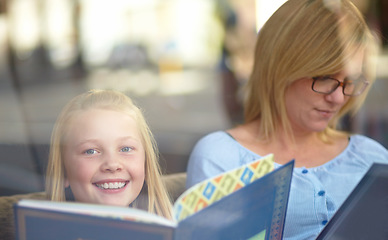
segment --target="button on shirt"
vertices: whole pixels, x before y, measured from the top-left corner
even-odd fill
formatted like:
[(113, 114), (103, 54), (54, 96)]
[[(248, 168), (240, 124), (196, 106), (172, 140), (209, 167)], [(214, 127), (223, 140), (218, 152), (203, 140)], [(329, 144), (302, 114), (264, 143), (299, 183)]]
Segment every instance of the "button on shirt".
[[(320, 166), (313, 168), (295, 168), (292, 179), (283, 238), (289, 240), (315, 239), (339, 207), (361, 179), (373, 162), (384, 163), (388, 164), (388, 151), (376, 141), (361, 135), (352, 135), (350, 139), (349, 143), (346, 149), (334, 159)], [(190, 156), (187, 172), (187, 188), (203, 180), (260, 158), (260, 156), (241, 145), (225, 132), (219, 131), (208, 135), (201, 139), (194, 148)], [(282, 166), (279, 164), (275, 164), (275, 168)]]
[[(289, 238), (290, 239), (314, 239), (319, 232), (323, 229), (328, 221), (333, 215), (343, 199), (348, 195), (347, 191), (341, 191), (341, 195), (335, 194), (331, 195), (325, 193), (334, 187), (332, 186), (328, 186), (321, 181), (328, 174), (326, 170), (322, 171), (315, 169), (295, 168), (292, 181), (289, 203), (289, 208), (286, 217), (286, 224), (284, 234), (285, 239)], [(297, 207), (290, 207), (292, 206), (299, 206)], [(291, 236), (298, 236), (294, 238)], [(343, 189), (342, 185), (340, 188)]]

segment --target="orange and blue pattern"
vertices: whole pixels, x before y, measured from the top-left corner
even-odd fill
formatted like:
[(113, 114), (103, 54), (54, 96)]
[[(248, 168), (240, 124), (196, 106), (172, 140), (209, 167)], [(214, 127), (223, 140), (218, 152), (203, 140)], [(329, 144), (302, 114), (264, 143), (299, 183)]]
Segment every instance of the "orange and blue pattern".
[(274, 170), (274, 163), (273, 154), (269, 154), (262, 158), (237, 169), (226, 172), (193, 186), (182, 195), (180, 197), (176, 202), (174, 206), (175, 220), (180, 221), (217, 201), (223, 197), (241, 188), (259, 178)]

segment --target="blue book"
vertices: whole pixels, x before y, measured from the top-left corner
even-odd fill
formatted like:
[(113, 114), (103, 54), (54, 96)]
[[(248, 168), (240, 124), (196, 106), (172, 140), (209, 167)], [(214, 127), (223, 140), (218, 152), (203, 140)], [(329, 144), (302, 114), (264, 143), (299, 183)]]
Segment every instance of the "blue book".
[(82, 239), (86, 240), (125, 239), (163, 240), (218, 239), (248, 239), (252, 240), (265, 239), (282, 239), (287, 206), (294, 163), (293, 161), (273, 171), (273, 156), (269, 155), (261, 159), (204, 181), (185, 191), (174, 205), (174, 220), (169, 220), (142, 210), (129, 208), (69, 202), (56, 202), (36, 200), (22, 200), (14, 205), (15, 226), (17, 239), (23, 240), (36, 239), (43, 240)]
[(382, 164), (374, 163), (351, 193), (318, 236), (316, 240), (342, 239), (363, 240), (368, 239), (379, 240), (388, 239), (388, 164)]

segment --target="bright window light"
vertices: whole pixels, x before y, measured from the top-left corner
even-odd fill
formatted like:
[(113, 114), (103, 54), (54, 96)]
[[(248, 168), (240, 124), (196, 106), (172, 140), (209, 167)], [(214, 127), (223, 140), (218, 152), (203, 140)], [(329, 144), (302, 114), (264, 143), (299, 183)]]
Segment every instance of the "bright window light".
[(286, 2), (286, 0), (256, 0), (256, 30), (259, 31), (264, 24), (268, 19), (282, 4)]

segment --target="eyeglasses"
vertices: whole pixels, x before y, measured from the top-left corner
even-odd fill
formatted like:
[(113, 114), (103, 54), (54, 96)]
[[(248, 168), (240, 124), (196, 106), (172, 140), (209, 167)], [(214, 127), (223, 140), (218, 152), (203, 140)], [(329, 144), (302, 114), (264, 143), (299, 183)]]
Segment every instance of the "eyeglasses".
[(313, 81), (312, 86), (312, 90), (315, 92), (323, 94), (329, 94), (333, 92), (340, 86), (342, 87), (342, 91), (345, 96), (355, 96), (359, 95), (365, 90), (369, 83), (365, 78), (363, 75), (362, 75), (355, 79), (353, 79), (345, 78), (344, 82), (340, 82), (340, 81), (334, 78), (328, 76), (312, 77)]

